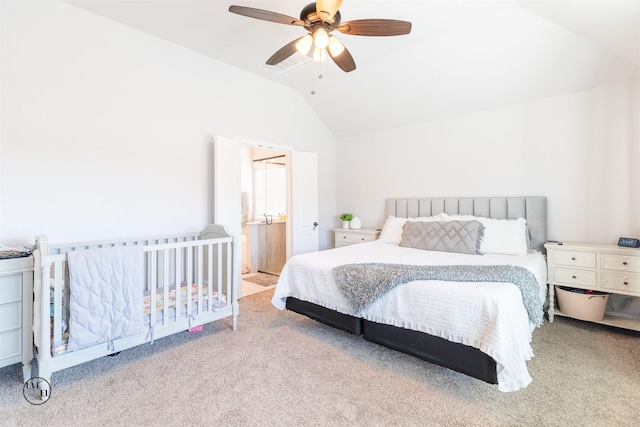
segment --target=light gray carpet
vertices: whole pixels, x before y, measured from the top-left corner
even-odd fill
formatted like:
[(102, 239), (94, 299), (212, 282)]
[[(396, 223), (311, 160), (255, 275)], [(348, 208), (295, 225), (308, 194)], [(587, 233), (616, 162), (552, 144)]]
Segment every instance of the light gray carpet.
[(528, 388), (514, 393), (501, 393), (494, 386), (365, 341), (291, 312), (280, 312), (270, 305), (272, 290), (242, 298), (238, 331), (232, 331), (228, 319), (208, 325), (198, 334), (183, 333), (126, 351), (115, 357), (106, 357), (53, 374), (51, 400), (40, 406), (31, 406), (22, 396), (21, 370), (19, 364), (0, 369), (0, 425), (121, 425), (326, 426), (366, 425), (371, 426), (632, 426), (640, 417), (640, 334), (562, 318), (535, 331), (533, 346), (536, 357), (527, 365), (534, 381)]

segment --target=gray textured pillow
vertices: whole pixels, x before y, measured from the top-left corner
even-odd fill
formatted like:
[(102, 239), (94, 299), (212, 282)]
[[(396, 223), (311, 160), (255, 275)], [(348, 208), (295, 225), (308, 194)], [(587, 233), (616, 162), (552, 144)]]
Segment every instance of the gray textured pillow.
[(400, 246), (428, 250), (451, 252), (469, 254), (479, 254), (480, 244), (484, 234), (484, 226), (479, 221), (472, 221), (423, 222), (407, 222), (404, 227)]

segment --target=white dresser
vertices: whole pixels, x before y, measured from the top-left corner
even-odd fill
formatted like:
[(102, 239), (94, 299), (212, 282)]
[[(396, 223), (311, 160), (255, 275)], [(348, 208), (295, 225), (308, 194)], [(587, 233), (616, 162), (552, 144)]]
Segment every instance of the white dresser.
[(0, 260), (0, 367), (22, 362), (24, 381), (28, 380), (31, 375), (31, 362), (33, 355), (33, 343), (31, 327), (32, 319), (33, 256)]
[(335, 239), (335, 248), (342, 247), (359, 243), (368, 242), (377, 240), (380, 234), (380, 230), (368, 229), (334, 229)]
[[(578, 243), (546, 243), (548, 271), (549, 295), (549, 321), (553, 322), (554, 314), (563, 315), (555, 305), (555, 285), (594, 290), (610, 293), (640, 297), (640, 249), (622, 247), (615, 245), (609, 245)], [(617, 327), (640, 331), (640, 319), (614, 316), (608, 313), (602, 321), (595, 322)]]

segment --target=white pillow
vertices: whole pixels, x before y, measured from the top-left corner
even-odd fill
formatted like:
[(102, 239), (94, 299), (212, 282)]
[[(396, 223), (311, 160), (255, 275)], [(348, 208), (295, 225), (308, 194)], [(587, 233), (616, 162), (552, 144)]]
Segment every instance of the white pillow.
[(448, 215), (444, 214), (445, 220), (449, 221), (453, 220), (462, 221), (476, 220), (480, 222), (485, 226), (483, 238), (480, 247), (480, 252), (486, 254), (526, 255), (528, 250), (527, 247), (527, 234), (526, 219), (520, 218), (511, 220), (507, 219), (495, 219), (483, 217), (477, 217), (469, 215)]
[(403, 228), (407, 220), (407, 218), (400, 218), (390, 215), (386, 220), (381, 232), (379, 239), (385, 242), (394, 244), (399, 245), (400, 241), (401, 243)]
[(386, 220), (380, 235), (379, 239), (385, 241), (385, 242), (399, 245), (402, 239), (403, 227), (407, 221), (418, 222), (438, 222), (443, 220), (441, 214), (437, 214), (439, 215), (428, 217), (402, 218), (391, 215)]
[(426, 217), (416, 217), (408, 218), (408, 221), (415, 222), (439, 222), (446, 221), (445, 216), (446, 214), (443, 213), (432, 216)]

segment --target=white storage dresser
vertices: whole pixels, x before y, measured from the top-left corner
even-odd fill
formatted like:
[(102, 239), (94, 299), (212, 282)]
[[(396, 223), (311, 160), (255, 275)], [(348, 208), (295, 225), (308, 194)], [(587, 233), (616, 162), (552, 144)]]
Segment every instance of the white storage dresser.
[[(627, 295), (640, 297), (640, 249), (626, 248), (615, 245), (607, 245), (580, 243), (546, 243), (548, 270), (549, 294), (549, 321), (553, 322), (554, 314), (565, 315), (556, 308), (555, 299), (555, 289), (554, 285), (593, 290), (615, 294)], [(608, 313), (602, 321), (595, 322), (617, 327), (640, 331), (640, 319), (614, 316)]]
[(31, 327), (32, 309), (33, 263), (33, 256), (18, 258), (0, 259), (0, 367), (23, 362), (23, 374), (25, 381), (29, 379), (31, 374), (31, 362), (33, 355), (33, 343)]
[(334, 229), (335, 237), (335, 246), (336, 248), (365, 242), (369, 242), (377, 240), (380, 234), (380, 230), (370, 229)]

